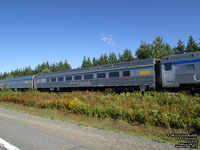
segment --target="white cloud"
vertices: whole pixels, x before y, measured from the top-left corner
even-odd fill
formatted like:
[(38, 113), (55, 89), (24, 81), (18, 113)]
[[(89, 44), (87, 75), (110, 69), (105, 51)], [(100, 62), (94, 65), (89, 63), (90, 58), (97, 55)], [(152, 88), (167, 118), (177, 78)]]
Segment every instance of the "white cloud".
[(113, 34), (111, 34), (101, 33), (101, 40), (105, 42), (110, 45), (114, 45), (115, 43), (113, 38)]

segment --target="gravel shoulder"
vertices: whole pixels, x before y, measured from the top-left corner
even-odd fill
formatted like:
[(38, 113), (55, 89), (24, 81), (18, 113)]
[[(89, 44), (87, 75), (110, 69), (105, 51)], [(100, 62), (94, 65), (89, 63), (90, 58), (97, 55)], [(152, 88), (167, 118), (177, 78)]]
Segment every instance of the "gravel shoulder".
[(96, 129), (77, 125), (57, 120), (52, 120), (48, 118), (45, 118), (24, 113), (6, 109), (0, 107), (0, 137), (9, 140), (20, 148), (22, 146), (21, 150), (26, 148), (33, 149), (45, 149), (80, 150), (88, 149), (99, 150), (130, 150), (134, 149), (141, 150), (162, 150), (170, 150), (175, 149), (174, 145), (166, 143), (160, 143), (153, 141), (149, 139), (132, 136)]

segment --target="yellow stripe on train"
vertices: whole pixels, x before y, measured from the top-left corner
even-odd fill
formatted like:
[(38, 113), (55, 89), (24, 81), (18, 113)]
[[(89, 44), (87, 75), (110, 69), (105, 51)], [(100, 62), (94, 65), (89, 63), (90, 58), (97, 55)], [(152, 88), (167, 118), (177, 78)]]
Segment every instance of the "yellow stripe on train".
[(150, 74), (150, 70), (141, 70), (140, 73), (140, 75), (146, 75)]
[[(57, 76), (69, 75), (73, 75), (85, 73), (89, 73), (92, 72), (92, 73), (104, 71), (110, 71), (120, 69), (124, 69), (128, 68), (126, 69), (137, 68), (142, 67), (153, 66), (153, 64), (148, 64), (146, 65), (133, 66), (118, 68), (113, 68), (109, 69), (97, 70), (90, 71), (82, 72), (73, 73), (61, 74), (52, 75), (39, 77), (40, 78), (52, 77)], [(150, 75), (150, 71), (149, 69), (149, 73)]]

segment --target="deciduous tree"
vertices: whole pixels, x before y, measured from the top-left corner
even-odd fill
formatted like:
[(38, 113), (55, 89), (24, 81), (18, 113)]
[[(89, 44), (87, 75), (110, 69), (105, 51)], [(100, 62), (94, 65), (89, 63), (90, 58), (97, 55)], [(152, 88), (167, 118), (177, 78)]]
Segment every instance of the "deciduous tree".
[(148, 44), (142, 41), (140, 46), (137, 50), (136, 53), (136, 57), (139, 59), (143, 59), (152, 58), (153, 56), (153, 52), (151, 46), (151, 44)]

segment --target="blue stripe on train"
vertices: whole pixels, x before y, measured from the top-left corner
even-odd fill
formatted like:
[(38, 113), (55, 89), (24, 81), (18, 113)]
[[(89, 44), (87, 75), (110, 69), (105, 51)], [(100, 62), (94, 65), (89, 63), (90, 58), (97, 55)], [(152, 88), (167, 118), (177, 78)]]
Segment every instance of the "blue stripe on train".
[(177, 64), (182, 64), (195, 63), (200, 63), (200, 59), (194, 59), (193, 60), (189, 60), (179, 61), (171, 62), (161, 63), (163, 64), (161, 65), (170, 63)]
[(76, 74), (63, 75), (51, 76), (45, 77), (41, 77), (38, 79), (47, 78), (57, 77), (60, 76), (58, 77), (70, 76), (77, 75), (75, 76), (80, 75), (84, 74), (84, 75), (93, 73), (97, 73), (110, 72), (118, 71), (123, 70), (137, 69), (140, 68), (138, 69), (145, 68), (153, 68), (153, 66), (144, 66), (144, 67), (130, 68), (118, 69), (112, 70), (98, 71), (83, 73), (78, 73), (80, 74), (76, 73), (78, 74), (74, 73)]
[(178, 61), (173, 64), (180, 64), (193, 63), (199, 63), (200, 61), (200, 59), (195, 59), (191, 60), (179, 61)]

